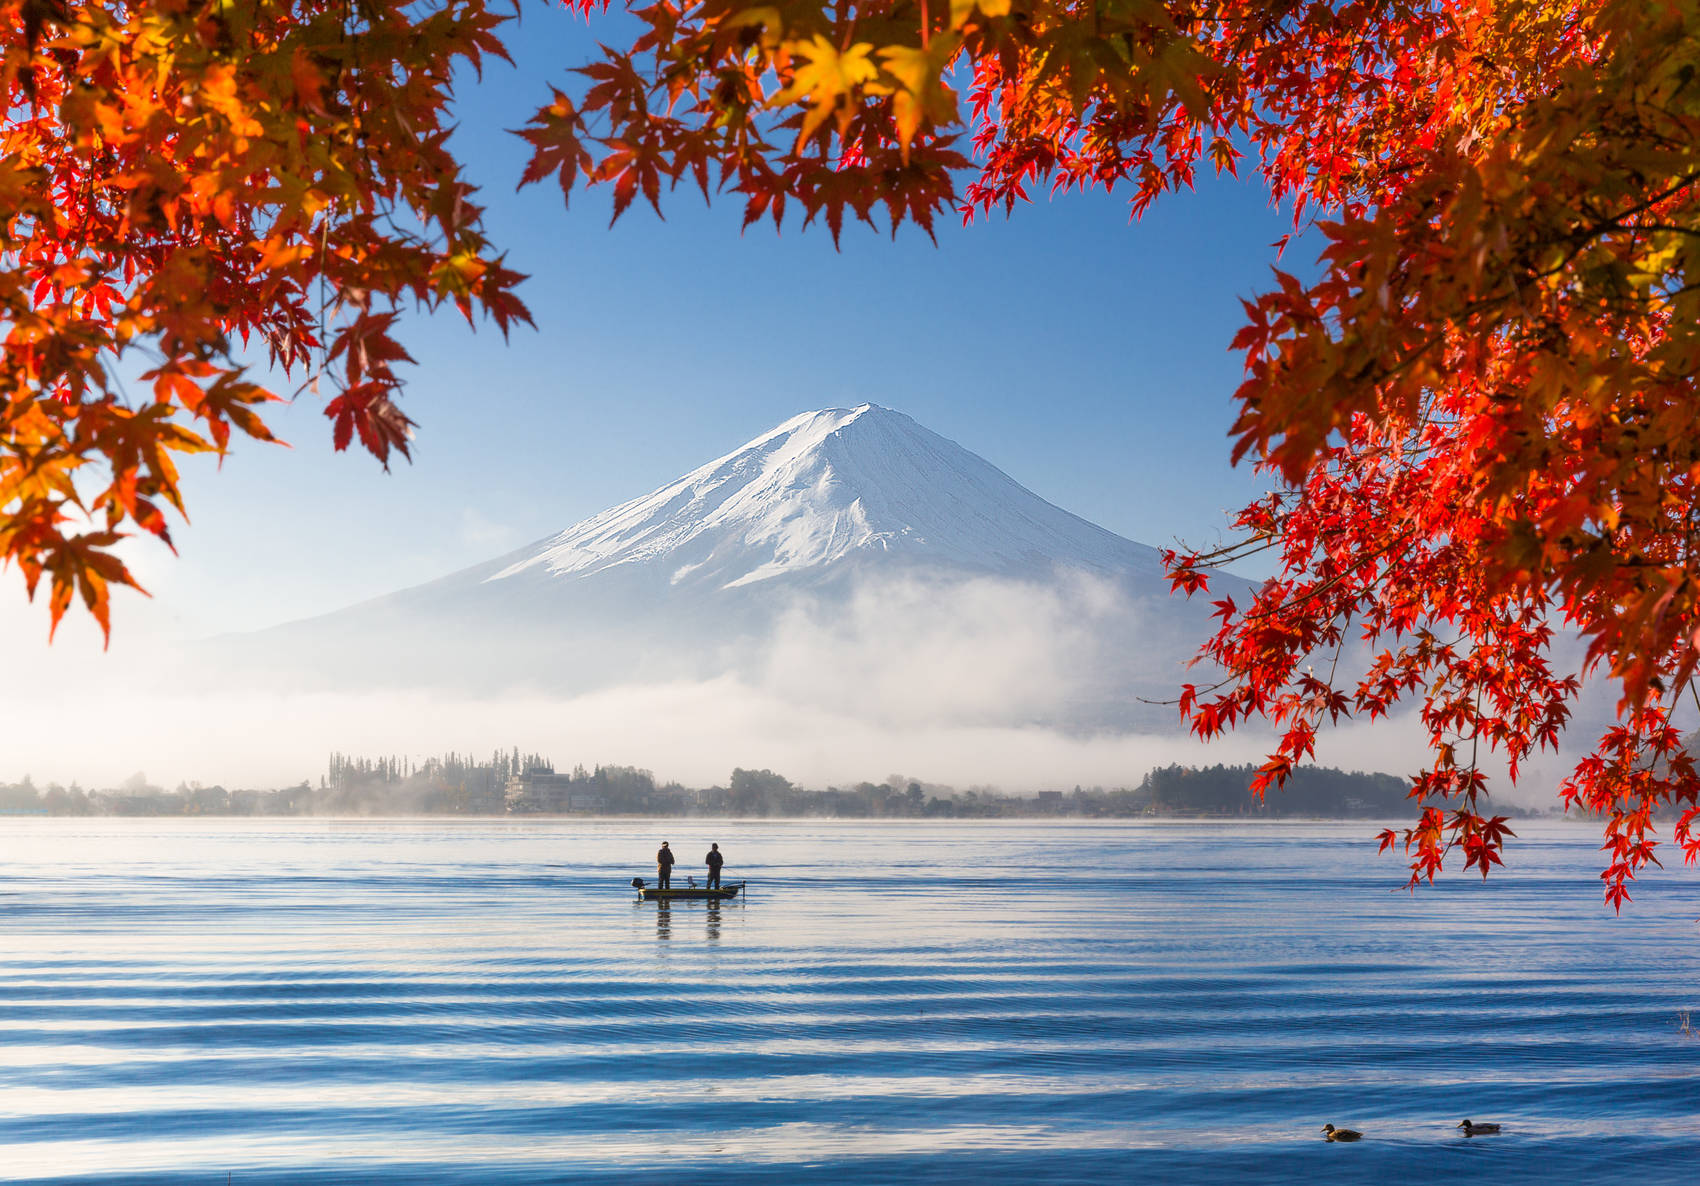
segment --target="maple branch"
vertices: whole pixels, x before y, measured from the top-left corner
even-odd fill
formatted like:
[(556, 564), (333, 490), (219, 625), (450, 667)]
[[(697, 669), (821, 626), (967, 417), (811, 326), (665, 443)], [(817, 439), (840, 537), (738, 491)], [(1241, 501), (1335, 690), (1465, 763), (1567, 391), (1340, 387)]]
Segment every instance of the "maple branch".
[(1394, 548), (1409, 542), (1415, 535), (1414, 530), (1409, 530), (1358, 559), (1351, 565), (1308, 590), (1302, 595), (1277, 604), (1259, 613), (1245, 613), (1241, 619), (1248, 622), (1262, 620), (1280, 614), (1284, 615), (1328, 592), (1367, 565), (1373, 564)]

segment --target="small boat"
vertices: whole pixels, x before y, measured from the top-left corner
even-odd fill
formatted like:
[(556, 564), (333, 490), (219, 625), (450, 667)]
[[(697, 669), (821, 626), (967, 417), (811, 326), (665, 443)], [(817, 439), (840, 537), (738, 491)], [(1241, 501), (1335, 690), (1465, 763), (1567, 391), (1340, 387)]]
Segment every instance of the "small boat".
[(637, 901), (670, 902), (674, 901), (697, 900), (726, 901), (736, 897), (745, 886), (745, 882), (728, 883), (718, 888), (706, 888), (694, 886), (661, 888), (647, 886), (642, 878), (633, 878), (631, 883), (637, 894)]

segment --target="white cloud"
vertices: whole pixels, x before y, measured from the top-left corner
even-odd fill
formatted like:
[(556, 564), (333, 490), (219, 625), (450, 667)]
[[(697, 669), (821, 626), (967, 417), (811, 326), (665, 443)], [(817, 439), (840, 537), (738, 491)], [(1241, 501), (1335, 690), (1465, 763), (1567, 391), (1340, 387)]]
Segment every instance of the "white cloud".
[(901, 580), (861, 585), (845, 605), (802, 600), (781, 617), (764, 652), (759, 684), (777, 698), (887, 724), (1009, 722), (1056, 719), (1105, 675), (1103, 641), (1112, 634), (1134, 632), (1141, 611), (1106, 582), (1081, 578), (1045, 586), (990, 578), (952, 582)]
[[(733, 766), (769, 767), (812, 787), (900, 773), (957, 786), (992, 785), (1014, 790), (1074, 785), (1134, 786), (1154, 765), (1259, 762), (1271, 746), (1267, 730), (1253, 727), (1206, 746), (1180, 734), (1174, 709), (1137, 705), (1136, 693), (1171, 694), (1193, 638), (1168, 611), (1128, 598), (1108, 582), (1078, 578), (1050, 585), (983, 579), (953, 582), (898, 580), (864, 586), (846, 601), (800, 600), (730, 674), (711, 679), (653, 678), (572, 694), (525, 690), (483, 696), (423, 689), (287, 691), (277, 681), (224, 675), (216, 688), (191, 678), (175, 645), (132, 630), (106, 654), (86, 622), (75, 623), (57, 646), (46, 648), (44, 615), (12, 594), (0, 615), (0, 644), (11, 661), (0, 689), (0, 782), (22, 776), (111, 786), (139, 768), (166, 786), (185, 779), (236, 786), (280, 785), (319, 775), (328, 751), (422, 756), (515, 746), (548, 754), (559, 764), (629, 763), (696, 786), (722, 781)], [(1412, 715), (1325, 731), (1319, 739), (1318, 761), (1346, 768), (1408, 773), (1426, 763), (1421, 724)], [(1531, 800), (1549, 794), (1543, 766), (1529, 782)], [(1549, 759), (1555, 781), (1563, 762)]]
[(560, 764), (609, 762), (642, 766), (691, 784), (722, 783), (733, 766), (769, 767), (809, 786), (881, 777), (895, 771), (941, 783), (997, 785), (1011, 790), (1068, 784), (1134, 785), (1151, 766), (1173, 762), (1252, 760), (1260, 750), (1246, 737), (1206, 751), (1185, 739), (1114, 735), (1077, 738), (1049, 728), (973, 725), (925, 720), (901, 727), (795, 702), (729, 678), (704, 682), (625, 687), (568, 699), (511, 697), (468, 699), (421, 693), (186, 696), (165, 692), (139, 699), (104, 689), (90, 689), (72, 706), (45, 698), (0, 695), (0, 711), (11, 734), (0, 748), (0, 780), (22, 776), (110, 786), (140, 767), (165, 785), (188, 779), (231, 786), (277, 785), (317, 776), (329, 751), (422, 756), (452, 750), (479, 752), (510, 744), (549, 754)]

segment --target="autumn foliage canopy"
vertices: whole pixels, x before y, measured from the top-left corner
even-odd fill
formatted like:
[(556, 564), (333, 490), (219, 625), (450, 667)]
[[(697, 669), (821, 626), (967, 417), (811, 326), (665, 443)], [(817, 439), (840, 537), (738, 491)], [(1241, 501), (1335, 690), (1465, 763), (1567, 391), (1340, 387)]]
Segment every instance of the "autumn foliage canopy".
[[(1257, 171), (1323, 256), (1246, 303), (1235, 455), (1268, 470), (1276, 491), (1239, 515), (1240, 541), (1218, 552), (1170, 556), (1176, 587), (1206, 596), (1213, 566), (1259, 551), (1277, 573), (1246, 604), (1219, 600), (1220, 630), (1203, 650), (1211, 682), (1185, 689), (1181, 710), (1204, 737), (1264, 717), (1281, 733), (1265, 786), (1311, 755), (1318, 728), (1418, 700), (1435, 761), (1412, 785), (1421, 820), (1383, 842), (1409, 854), (1413, 881), (1432, 877), (1453, 853), (1484, 875), (1500, 861), (1506, 823), (1481, 805), (1489, 757), (1516, 770), (1564, 729), (1585, 670), (1615, 680), (1621, 716), (1561, 788), (1566, 801), (1606, 819), (1606, 897), (1615, 904), (1655, 853), (1654, 809), (1672, 811), (1674, 840), (1695, 858), (1697, 773), (1672, 722), (1700, 661), (1700, 432), (1700, 10), (1674, 0), (1331, 0), (639, 0), (634, 40), (601, 48), (520, 129), (534, 155), (520, 182), (611, 186), (616, 215), (681, 183), (742, 202), (746, 222), (917, 224), (1015, 211), (1033, 195), (1101, 186), (1127, 194), (1135, 214), (1205, 170)], [(54, 622), (77, 595), (106, 626), (108, 584), (132, 582), (111, 549), (127, 527), (167, 537), (166, 508), (182, 511), (173, 454), (226, 448), (234, 434), (265, 439), (264, 406), (281, 395), (248, 378), (242, 360), (262, 358), (323, 399), (336, 445), (406, 453), (410, 423), (398, 408), (401, 310), (446, 304), (505, 329), (528, 316), (447, 143), (453, 82), (501, 51), (513, 14), (480, 0), (0, 0), (0, 331), (0, 556), (48, 589)]]

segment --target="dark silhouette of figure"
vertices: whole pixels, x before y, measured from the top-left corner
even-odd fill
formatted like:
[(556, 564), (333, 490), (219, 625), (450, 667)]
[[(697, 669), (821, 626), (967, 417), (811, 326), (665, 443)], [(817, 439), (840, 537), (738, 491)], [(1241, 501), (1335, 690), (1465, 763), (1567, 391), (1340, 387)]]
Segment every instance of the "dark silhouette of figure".
[(657, 854), (657, 888), (666, 889), (670, 887), (670, 876), (675, 860), (667, 842), (663, 842)]
[(718, 848), (718, 844), (714, 842), (706, 856), (707, 872), (707, 887), (711, 889), (719, 889), (721, 882), (721, 869), (724, 862), (723, 857)]

